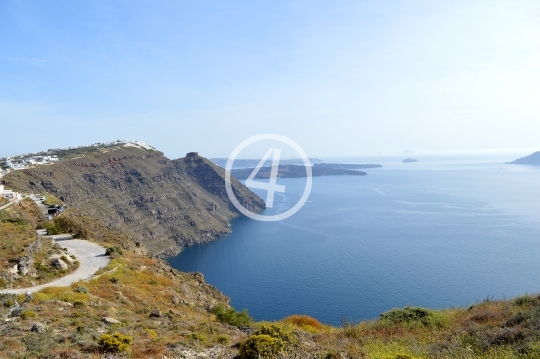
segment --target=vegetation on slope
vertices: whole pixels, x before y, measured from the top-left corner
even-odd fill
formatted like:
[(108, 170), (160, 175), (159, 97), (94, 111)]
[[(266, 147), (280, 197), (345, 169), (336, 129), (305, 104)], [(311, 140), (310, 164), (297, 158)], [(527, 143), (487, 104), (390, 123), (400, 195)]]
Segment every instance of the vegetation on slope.
[[(98, 272), (98, 276), (89, 281), (75, 283), (69, 287), (44, 289), (28, 299), (25, 295), (0, 295), (0, 313), (6, 320), (0, 327), (0, 356), (18, 358), (102, 358), (111, 353), (128, 358), (190, 358), (202, 353), (210, 357), (237, 358), (378, 358), (387, 359), (442, 358), (540, 358), (540, 296), (524, 296), (508, 301), (485, 301), (464, 309), (433, 310), (417, 307), (396, 308), (381, 314), (380, 319), (355, 323), (346, 323), (340, 328), (327, 326), (308, 316), (294, 315), (277, 322), (253, 322), (246, 311), (236, 311), (229, 306), (229, 299), (213, 287), (207, 284), (200, 273), (187, 274), (175, 270), (162, 260), (145, 256), (145, 247), (135, 244), (127, 235), (107, 228), (103, 223), (72, 208), (61, 216), (74, 221), (94, 240), (108, 247), (113, 258), (110, 264)], [(20, 242), (27, 242), (23, 232), (14, 230), (2, 233), (18, 237)], [(19, 217), (33, 218), (26, 212), (15, 206)], [(37, 222), (25, 222), (22, 228), (33, 229)]]
[[(92, 203), (93, 213), (86, 212), (92, 202), (107, 200), (122, 208), (109, 185), (117, 186), (121, 195), (131, 200), (137, 190), (144, 194), (144, 181), (131, 187), (127, 176), (120, 182), (113, 171), (131, 171), (130, 157), (123, 157), (113, 164), (114, 169), (100, 168), (94, 161), (105, 161), (100, 156), (85, 164), (96, 164), (100, 171), (73, 171), (79, 162), (63, 162), (64, 169), (54, 169), (45, 181), (44, 173), (23, 172), (8, 179), (23, 186), (54, 189), (58, 197), (71, 198), (71, 208), (48, 225), (60, 231), (68, 231), (106, 246), (113, 261), (92, 280), (75, 283), (69, 287), (51, 287), (31, 295), (0, 295), (0, 313), (5, 319), (0, 326), (0, 357), (25, 358), (101, 358), (112, 355), (129, 358), (194, 358), (199, 354), (215, 358), (366, 358), (395, 359), (440, 358), (540, 358), (540, 296), (527, 295), (508, 301), (487, 300), (467, 308), (433, 310), (417, 307), (396, 308), (383, 313), (377, 320), (354, 323), (344, 322), (341, 328), (327, 326), (308, 316), (295, 315), (276, 322), (253, 322), (247, 311), (237, 311), (230, 307), (228, 298), (206, 282), (200, 273), (187, 274), (175, 270), (162, 260), (149, 257), (146, 245), (145, 237), (123, 225), (113, 225), (104, 218), (103, 208)], [(26, 250), (27, 244), (35, 239), (35, 228), (45, 225), (33, 202), (23, 201), (22, 206), (12, 206), (0, 213), (0, 235), (2, 239), (2, 257), (8, 263)], [(224, 194), (221, 186), (222, 172), (216, 171), (202, 158), (194, 156), (181, 160), (165, 162), (170, 171), (181, 174), (176, 179), (188, 182), (181, 193), (198, 193), (192, 203), (196, 213), (201, 207), (195, 205), (211, 199), (215, 205)], [(95, 178), (108, 175), (112, 182), (97, 179), (98, 187), (93, 189), (104, 191), (99, 196), (86, 192), (80, 178), (92, 174)], [(141, 198), (132, 213), (141, 213), (151, 208)], [(194, 226), (200, 229), (208, 218), (201, 215)], [(70, 184), (64, 174), (65, 169), (75, 178)], [(190, 192), (190, 188), (197, 187), (198, 191)]]
[[(196, 155), (173, 161), (166, 158), (162, 153), (133, 147), (123, 147), (106, 152), (89, 153), (51, 165), (16, 171), (3, 178), (9, 187), (27, 193), (47, 193), (55, 196), (71, 207), (102, 222), (110, 229), (120, 231), (142, 244), (154, 255), (164, 256), (176, 253), (184, 246), (211, 240), (230, 233), (229, 221), (239, 214), (226, 195), (223, 169)], [(238, 181), (233, 180), (233, 188), (240, 202), (253, 211), (259, 211), (264, 208), (264, 202)]]
[[(40, 211), (32, 200), (26, 199), (17, 204), (0, 211), (0, 259), (0, 288), (22, 288), (45, 283), (70, 273), (78, 267), (78, 263), (58, 246), (48, 239), (39, 239), (34, 229), (40, 227), (45, 223)], [(61, 258), (66, 265), (65, 269), (52, 266), (53, 259)]]
[[(99, 271), (97, 277), (89, 281), (76, 283), (69, 287), (50, 287), (34, 294), (30, 300), (23, 295), (0, 295), (0, 313), (9, 319), (0, 328), (0, 357), (9, 356), (15, 358), (100, 358), (108, 352), (123, 352), (131, 358), (162, 358), (162, 354), (173, 358), (181, 351), (199, 351), (212, 346), (241, 341), (246, 335), (235, 327), (218, 322), (210, 310), (220, 302), (228, 306), (228, 298), (222, 295), (218, 290), (204, 282), (204, 278), (198, 273), (190, 274), (178, 272), (159, 259), (148, 258), (129, 251), (122, 251), (122, 255), (116, 256), (107, 267)], [(32, 331), (37, 322), (42, 331)], [(15, 307), (16, 302), (20, 303), (21, 307)]]

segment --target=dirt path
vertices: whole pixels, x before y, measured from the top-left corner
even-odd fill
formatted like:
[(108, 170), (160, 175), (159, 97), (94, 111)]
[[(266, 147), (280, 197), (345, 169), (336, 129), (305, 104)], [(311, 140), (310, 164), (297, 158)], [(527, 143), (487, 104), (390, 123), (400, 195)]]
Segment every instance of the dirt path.
[(54, 236), (46, 236), (46, 238), (51, 238), (62, 247), (67, 248), (69, 253), (75, 255), (80, 264), (79, 268), (72, 273), (51, 282), (31, 287), (15, 289), (0, 290), (0, 293), (21, 294), (38, 291), (44, 288), (52, 286), (68, 286), (75, 282), (88, 279), (92, 277), (96, 271), (105, 266), (110, 262), (109, 256), (105, 255), (105, 248), (95, 243), (84, 240), (72, 239), (72, 235), (58, 235)]

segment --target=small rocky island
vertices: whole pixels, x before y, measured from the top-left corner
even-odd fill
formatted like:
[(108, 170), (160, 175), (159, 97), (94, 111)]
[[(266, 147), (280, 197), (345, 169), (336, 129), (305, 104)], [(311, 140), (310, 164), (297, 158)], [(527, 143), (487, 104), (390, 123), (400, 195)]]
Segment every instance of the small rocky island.
[[(320, 166), (314, 166), (312, 169), (312, 177), (329, 176), (333, 176), (337, 175), (342, 176), (364, 176), (368, 174), (365, 172), (340, 168), (335, 168)], [(277, 176), (280, 178), (302, 178), (308, 176), (304, 166), (296, 165), (280, 165), (278, 168), (278, 172)], [(233, 169), (231, 173), (237, 180), (245, 180), (251, 175), (255, 168), (246, 168), (244, 169)], [(271, 167), (261, 167), (254, 178), (259, 179), (266, 179), (270, 178), (271, 172)]]
[(540, 151), (538, 151), (528, 156), (518, 159), (515, 160), (511, 162), (507, 162), (506, 164), (511, 164), (532, 165), (540, 165)]
[(404, 163), (409, 163), (420, 162), (416, 159), (411, 158), (407, 158), (402, 161)]

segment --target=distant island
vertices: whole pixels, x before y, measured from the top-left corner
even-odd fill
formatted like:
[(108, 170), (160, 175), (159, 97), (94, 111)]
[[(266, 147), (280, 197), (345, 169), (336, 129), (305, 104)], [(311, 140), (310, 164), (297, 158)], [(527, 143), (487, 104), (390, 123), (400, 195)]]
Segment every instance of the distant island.
[[(336, 168), (324, 167), (316, 166), (318, 167), (312, 167), (312, 177), (329, 176), (348, 176), (346, 175), (355, 176), (364, 176), (368, 174), (365, 172), (353, 170)], [(306, 177), (307, 174), (304, 166), (296, 165), (279, 165), (277, 176), (281, 178), (301, 178)], [(255, 168), (246, 168), (244, 169), (232, 169), (231, 174), (239, 180), (245, 180), (251, 175)], [(266, 179), (270, 178), (271, 171), (271, 167), (261, 167), (260, 169), (254, 178), (259, 179)]]
[(416, 159), (411, 158), (407, 158), (402, 161), (403, 163), (407, 163), (420, 162)]
[[(235, 168), (244, 168), (249, 167), (254, 168), (258, 165), (261, 160), (259, 159), (235, 159), (233, 166)], [(303, 159), (280, 159), (280, 164), (287, 165), (304, 165)], [(209, 160), (215, 164), (219, 166), (224, 168), (227, 164), (228, 158), (210, 158)], [(324, 162), (325, 161), (315, 158), (308, 158), (311, 165)], [(273, 160), (269, 159), (265, 163), (262, 167), (271, 166)]]
[(531, 165), (540, 165), (540, 151), (538, 151), (526, 157), (525, 157), (517, 159), (511, 162), (506, 162), (506, 164), (510, 164)]
[(346, 169), (350, 169), (352, 170), (359, 169), (378, 168), (383, 166), (379, 164), (349, 164), (327, 163), (314, 163), (314, 168), (318, 167), (321, 168), (327, 168)]

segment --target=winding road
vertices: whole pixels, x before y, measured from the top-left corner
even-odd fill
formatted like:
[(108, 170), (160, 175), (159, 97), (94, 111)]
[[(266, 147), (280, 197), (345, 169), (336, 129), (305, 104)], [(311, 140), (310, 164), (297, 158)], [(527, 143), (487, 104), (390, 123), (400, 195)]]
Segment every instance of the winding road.
[(67, 249), (69, 253), (75, 255), (80, 264), (78, 269), (72, 273), (51, 282), (31, 287), (14, 289), (0, 290), (0, 293), (13, 294), (24, 294), (30, 292), (35, 292), (47, 287), (56, 286), (68, 286), (78, 281), (90, 279), (96, 271), (105, 266), (110, 262), (110, 257), (105, 254), (106, 249), (98, 244), (85, 240), (73, 239), (71, 235), (63, 234), (65, 235), (42, 236), (45, 238), (51, 238), (62, 247)]

